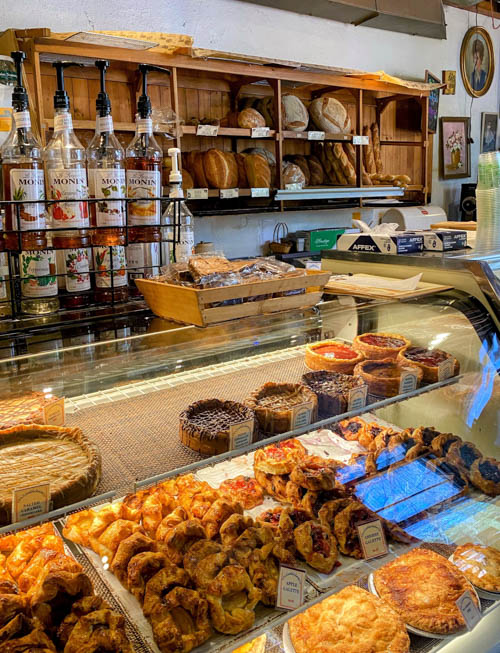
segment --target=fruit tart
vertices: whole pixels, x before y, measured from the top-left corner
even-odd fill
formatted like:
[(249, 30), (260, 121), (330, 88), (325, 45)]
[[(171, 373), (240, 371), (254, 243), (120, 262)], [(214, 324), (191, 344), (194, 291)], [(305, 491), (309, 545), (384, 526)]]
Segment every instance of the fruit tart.
[(219, 493), (226, 499), (236, 501), (240, 503), (244, 509), (249, 510), (263, 503), (263, 494), (262, 489), (255, 478), (240, 475), (234, 478), (224, 480), (219, 487)]
[(500, 592), (500, 551), (493, 547), (470, 543), (466, 543), (457, 547), (453, 554), (451, 560), (456, 567), (461, 571), (472, 584), (481, 589), (491, 592)]
[(407, 371), (411, 371), (415, 376), (417, 380), (417, 386), (418, 388), (423, 377), (423, 371), (418, 367), (405, 363), (398, 363), (392, 358), (372, 360), (366, 360), (358, 364), (353, 373), (360, 376), (368, 386), (368, 390), (369, 394), (379, 397), (392, 397), (400, 394), (400, 385), (403, 374)]
[(318, 409), (321, 416), (327, 417), (339, 415), (348, 411), (350, 392), (357, 388), (363, 388), (365, 384), (362, 379), (348, 374), (322, 370), (307, 373), (302, 376), (302, 382), (312, 390), (316, 395), (318, 399)]
[(271, 474), (290, 474), (296, 463), (300, 462), (306, 455), (306, 449), (298, 439), (289, 439), (274, 443), (256, 451), (254, 459), (254, 469)]
[(294, 539), (297, 551), (300, 555), (312, 568), (324, 573), (329, 574), (335, 566), (338, 556), (338, 552), (335, 540), (330, 531), (330, 529), (319, 523), (311, 520), (299, 525), (294, 531)]
[(423, 372), (423, 383), (435, 383), (441, 380), (440, 375), (440, 365), (448, 360), (452, 361), (452, 372), (451, 376), (457, 376), (460, 371), (460, 362), (450, 354), (440, 349), (427, 349), (423, 347), (411, 346), (398, 352), (397, 361), (404, 362), (420, 367)]
[(411, 345), (411, 342), (402, 335), (380, 332), (378, 333), (366, 333), (356, 336), (353, 342), (353, 348), (361, 354), (367, 359), (374, 360), (390, 359), (395, 360), (400, 352)]
[(346, 374), (352, 374), (356, 364), (363, 360), (364, 355), (357, 351), (351, 346), (341, 341), (333, 340), (325, 340), (318, 342), (310, 343), (306, 345), (305, 358), (305, 363), (308, 368), (312, 370), (324, 370)]
[(490, 496), (494, 497), (500, 495), (500, 463), (493, 458), (487, 457), (482, 457), (475, 460), (472, 465), (469, 472), (469, 479), (473, 486)]
[(272, 434), (284, 433), (294, 429), (298, 418), (297, 412), (303, 405), (304, 409), (302, 426), (317, 420), (317, 409), (318, 403), (316, 395), (306, 385), (295, 383), (280, 383), (268, 382), (252, 393), (244, 402), (247, 407), (254, 411), (260, 426), (265, 433)]

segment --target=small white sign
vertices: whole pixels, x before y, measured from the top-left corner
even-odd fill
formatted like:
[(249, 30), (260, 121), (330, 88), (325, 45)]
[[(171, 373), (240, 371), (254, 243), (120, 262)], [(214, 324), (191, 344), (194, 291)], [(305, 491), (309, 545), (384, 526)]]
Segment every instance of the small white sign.
[(443, 381), (453, 376), (454, 374), (454, 358), (448, 358), (441, 362), (438, 366), (438, 380)]
[(202, 136), (217, 137), (219, 128), (217, 125), (204, 125), (200, 124), (197, 126), (196, 135), (198, 136)]
[(221, 189), (220, 192), (220, 198), (223, 199), (238, 198), (239, 196), (239, 189), (237, 188), (231, 188), (229, 189)]
[(361, 136), (362, 141), (361, 144), (364, 145), (369, 145), (369, 138), (370, 137), (362, 135), (364, 136)]
[(367, 394), (368, 389), (367, 385), (362, 385), (364, 386), (355, 387), (350, 390), (348, 396), (348, 411), (356, 410), (360, 410), (364, 408), (366, 404)]
[(323, 131), (308, 131), (308, 140), (313, 141), (324, 141), (325, 139), (325, 132)]
[(50, 508), (50, 483), (46, 483), (22, 488), (15, 488), (12, 493), (12, 523), (25, 520), (40, 514), (48, 512)]
[(292, 183), (290, 184), (286, 184), (285, 186), (285, 190), (290, 191), (299, 191), (303, 189), (303, 187), (301, 183)]
[(303, 605), (304, 601), (306, 573), (305, 570), (281, 564), (280, 569), (278, 585), (278, 594), (276, 604), (277, 608), (288, 610), (293, 610)]
[(316, 270), (321, 271), (321, 261), (320, 261), (309, 260), (305, 262), (305, 269), (308, 270)]
[(313, 402), (305, 402), (305, 403), (293, 406), (291, 410), (292, 414), (292, 430), (306, 426), (310, 424), (312, 420), (313, 406)]
[(187, 199), (196, 200), (203, 200), (208, 199), (208, 188), (194, 188), (192, 189), (187, 189)]
[(481, 613), (474, 601), (470, 591), (466, 590), (456, 602), (456, 604), (462, 615), (466, 624), (466, 626), (469, 631), (473, 629), (481, 619)]
[(253, 442), (254, 420), (250, 419), (240, 423), (231, 425), (229, 429), (229, 450), (239, 449), (247, 446)]
[(387, 555), (388, 549), (383, 527), (380, 519), (374, 519), (368, 521), (356, 523), (356, 527), (359, 536), (360, 542), (364, 557), (367, 560)]
[(252, 198), (261, 197), (269, 197), (269, 188), (251, 188), (251, 196)]
[(353, 135), (352, 141), (353, 145), (362, 145), (363, 143), (362, 139), (364, 138), (360, 135)]
[(418, 381), (416, 373), (409, 369), (407, 370), (402, 370), (400, 380), (400, 386), (399, 390), (400, 394), (405, 394), (414, 391), (417, 387)]
[(270, 128), (268, 127), (253, 127), (255, 128), (251, 128), (251, 138), (264, 138), (269, 137), (270, 133)]

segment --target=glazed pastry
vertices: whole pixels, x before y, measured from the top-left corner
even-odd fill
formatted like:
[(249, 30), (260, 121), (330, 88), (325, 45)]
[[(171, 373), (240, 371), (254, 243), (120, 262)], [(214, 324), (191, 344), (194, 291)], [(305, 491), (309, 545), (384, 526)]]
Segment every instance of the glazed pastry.
[[(82, 566), (71, 557), (57, 550), (42, 548), (35, 554), (18, 579), (18, 586), (20, 591), (30, 595), (38, 577), (43, 570), (47, 569), (51, 571), (66, 571), (74, 573), (82, 571)], [(63, 548), (62, 541), (58, 538), (61, 542)]]
[(381, 434), (384, 434), (387, 430), (387, 428), (382, 426), (375, 422), (372, 422), (365, 425), (365, 427), (362, 431), (357, 439), (360, 444), (367, 449), (372, 450), (376, 450), (379, 446), (374, 444), (373, 445), (375, 438)]
[(264, 634), (251, 641), (244, 644), (236, 649), (233, 650), (233, 653), (264, 653), (266, 646), (267, 636), (264, 632)]
[(364, 387), (364, 383), (362, 379), (346, 374), (322, 370), (307, 373), (302, 376), (302, 382), (312, 390), (316, 395), (318, 399), (318, 408), (320, 416), (326, 417), (335, 416), (347, 412), (349, 404), (349, 394), (353, 389)]
[(426, 427), (422, 426), (413, 430), (411, 437), (417, 441), (417, 442), (421, 442), (424, 446), (432, 448), (432, 444), (433, 440), (441, 434), (440, 432), (433, 427)]
[(213, 554), (219, 553), (224, 550), (222, 545), (212, 540), (204, 539), (206, 540), (199, 540), (192, 545), (184, 556), (183, 561), (183, 568), (187, 571), (191, 578), (193, 578), (198, 565), (200, 563), (207, 557)]
[(446, 433), (441, 433), (432, 440), (431, 447), (432, 452), (439, 456), (446, 456), (451, 445), (456, 442), (462, 442), (462, 439), (458, 436), (452, 434)]
[(155, 535), (155, 540), (158, 542), (164, 542), (166, 538), (173, 528), (180, 524), (188, 519), (188, 515), (186, 511), (182, 506), (178, 506), (175, 510), (163, 519), (159, 525)]
[(363, 559), (363, 553), (356, 527), (356, 523), (368, 520), (373, 518), (374, 514), (361, 503), (353, 500), (344, 510), (338, 512), (334, 518), (334, 527), (333, 531), (337, 540), (339, 549), (342, 554), (359, 559)]
[(311, 567), (323, 573), (329, 574), (333, 569), (338, 557), (338, 553), (334, 538), (332, 536), (330, 529), (314, 521), (308, 521), (298, 526), (294, 531), (294, 538), (297, 551)]
[(279, 574), (279, 563), (277, 559), (269, 549), (264, 550), (259, 550), (254, 552), (250, 559), (248, 571), (252, 584), (261, 592), (261, 602), (265, 605), (271, 607), (275, 607), (277, 599), (277, 595)]
[(337, 424), (338, 427), (342, 436), (347, 440), (352, 441), (359, 440), (366, 426), (366, 422), (359, 417), (356, 417), (341, 421)]
[(246, 530), (254, 526), (253, 518), (236, 513), (230, 516), (222, 525), (220, 529), (220, 537), (223, 545), (228, 546), (232, 546), (242, 534)]
[[(469, 485), (466, 475), (461, 467), (452, 463), (447, 457), (443, 457), (430, 459), (427, 464), (429, 467), (438, 469), (442, 474), (448, 478), (453, 479), (453, 482), (466, 493), (468, 491)], [(453, 499), (457, 498), (457, 495), (454, 495)]]
[(461, 571), (472, 584), (484, 590), (491, 592), (500, 592), (500, 551), (493, 547), (470, 543), (466, 543), (457, 547), (453, 554), (452, 561), (455, 566)]
[(328, 528), (334, 533), (334, 520), (337, 514), (346, 508), (353, 501), (349, 498), (342, 498), (325, 502), (318, 513), (318, 517), (322, 525)]
[(219, 551), (205, 556), (196, 566), (194, 569), (192, 577), (193, 582), (196, 588), (205, 591), (223, 568), (224, 568), (229, 564), (232, 553), (237, 553), (234, 551), (230, 551), (228, 547), (222, 547)]
[(382, 450), (389, 449), (389, 445), (393, 450), (398, 445), (404, 442), (404, 438), (402, 434), (389, 428), (383, 430), (378, 434), (370, 445), (369, 450), (375, 452), (375, 455), (379, 454)]
[(143, 610), (144, 614), (151, 622), (153, 626), (157, 622), (161, 622), (168, 614), (164, 601), (164, 597), (173, 589), (179, 586), (186, 587), (190, 584), (190, 579), (187, 572), (171, 563), (168, 562), (147, 582), (144, 597)]
[(71, 541), (84, 546), (89, 547), (89, 530), (97, 515), (96, 510), (88, 509), (70, 515), (66, 518), (66, 522), (62, 531), (64, 536)]
[(14, 594), (0, 594), (0, 630), (15, 617), (20, 614), (26, 614), (27, 607), (27, 601), (25, 597)]
[(142, 510), (145, 499), (149, 496), (150, 489), (145, 489), (125, 496), (122, 502), (123, 510), (123, 518), (133, 521), (140, 522), (142, 518)]
[(369, 394), (379, 397), (392, 397), (400, 394), (400, 386), (402, 374), (408, 370), (414, 374), (417, 380), (416, 387), (418, 388), (423, 377), (423, 373), (421, 369), (415, 366), (405, 363), (399, 363), (392, 359), (386, 358), (387, 359), (367, 360), (363, 361), (355, 367), (354, 374), (360, 376), (367, 385)]
[(190, 518), (200, 519), (201, 520), (210, 509), (215, 501), (219, 499), (220, 497), (217, 491), (212, 488), (207, 484), (204, 484), (201, 489), (193, 494), (189, 493), (185, 495), (180, 495), (180, 502), (184, 504), (184, 507), (187, 511)]
[(170, 564), (165, 554), (160, 552), (144, 552), (136, 555), (130, 560), (127, 570), (127, 586), (129, 590), (141, 605), (143, 602), (147, 584), (149, 580), (155, 576), (162, 568)]
[(141, 525), (135, 522), (123, 519), (118, 519), (110, 524), (98, 538), (89, 536), (89, 543), (92, 549), (102, 558), (106, 558), (105, 562), (111, 562), (118, 547), (121, 541), (127, 538), (134, 533), (142, 530)]
[(272, 444), (256, 451), (254, 459), (254, 469), (269, 474), (290, 474), (294, 468), (295, 464), (304, 458), (306, 454), (306, 450), (300, 441), (296, 439), (289, 439)]
[(317, 456), (307, 456), (295, 466), (290, 476), (290, 480), (296, 483), (302, 487), (313, 491), (326, 490), (332, 490), (336, 485), (335, 475), (336, 470), (346, 466), (342, 463), (333, 459), (327, 459)]
[(161, 491), (161, 488), (155, 486), (144, 500), (142, 508), (142, 525), (146, 534), (150, 537), (154, 539), (157, 530), (164, 517), (168, 516), (178, 505), (174, 498)]
[(327, 651), (331, 653), (407, 653), (410, 649), (410, 641), (403, 621), (392, 607), (372, 594), (357, 586), (348, 586), (294, 617), (288, 622), (291, 639), (295, 653), (309, 653), (319, 651)]
[(206, 539), (206, 532), (199, 520), (194, 519), (183, 522), (171, 530), (165, 541), (165, 552), (168, 558), (175, 564), (179, 565), (182, 561), (184, 554), (188, 551), (189, 547), (197, 541), (202, 539)]
[(310, 343), (306, 345), (305, 358), (305, 365), (312, 370), (325, 370), (339, 373), (352, 375), (355, 365), (363, 360), (364, 356), (349, 345), (341, 341), (331, 340), (326, 340), (318, 342)]
[(20, 614), (10, 621), (4, 628), (0, 630), (0, 652), (5, 653), (55, 653), (56, 649), (53, 643), (42, 629), (40, 623), (35, 619), (30, 619), (25, 616)]
[(71, 607), (71, 611), (64, 619), (58, 629), (57, 634), (57, 638), (60, 645), (64, 647), (66, 644), (74, 627), (81, 617), (101, 609), (109, 609), (110, 607), (101, 597), (93, 595), (95, 596), (87, 596), (80, 600), (75, 602)]
[(482, 455), (478, 448), (471, 442), (455, 442), (449, 447), (447, 455), (449, 461), (465, 470), (468, 477), (470, 480), (470, 471), (474, 462), (478, 459), (482, 458)]
[(219, 499), (214, 502), (201, 521), (202, 526), (204, 529), (207, 537), (211, 539), (218, 535), (221, 527), (230, 516), (234, 514), (242, 514), (243, 510), (241, 506), (238, 502), (231, 502), (224, 499)]
[(228, 565), (221, 570), (217, 576), (210, 584), (207, 589), (206, 597), (210, 605), (210, 612), (213, 625), (218, 631), (227, 634), (236, 634), (248, 629), (253, 625), (255, 618), (254, 609), (261, 597), (261, 592), (252, 583), (245, 569), (238, 565)]
[(110, 566), (110, 570), (125, 587), (127, 580), (127, 571), (130, 560), (139, 553), (152, 550), (154, 546), (154, 541), (139, 531), (131, 535), (120, 542), (115, 555)]
[(95, 512), (95, 516), (90, 525), (88, 531), (89, 543), (92, 538), (97, 539), (112, 523), (119, 519), (122, 519), (124, 511), (123, 504), (119, 502), (114, 502), (103, 507), (99, 510)]
[(402, 335), (397, 334), (381, 333), (367, 333), (356, 336), (353, 342), (353, 348), (369, 360), (375, 360), (390, 359), (395, 360), (400, 352), (411, 345), (411, 342)]
[(337, 488), (333, 490), (321, 491), (317, 492), (307, 491), (302, 500), (300, 507), (309, 514), (311, 519), (314, 519), (318, 517), (319, 511), (325, 502), (338, 499), (345, 498), (346, 494), (345, 490), (342, 488)]
[(100, 650), (111, 651), (118, 653), (133, 653), (134, 650), (128, 640), (124, 628), (124, 617), (108, 609), (101, 609), (81, 617), (72, 630), (67, 643), (64, 649), (65, 653), (81, 653), (81, 651), (96, 651)]
[(465, 622), (456, 602), (465, 591), (469, 591), (476, 606), (481, 607), (472, 586), (463, 574), (454, 565), (441, 555), (427, 549), (417, 548), (402, 555), (373, 572), (373, 580), (378, 595), (392, 606), (399, 614), (405, 623), (430, 633), (443, 634), (453, 634), (465, 628)]
[(435, 383), (441, 380), (439, 377), (439, 367), (445, 360), (453, 360), (453, 372), (451, 376), (457, 376), (460, 371), (460, 362), (450, 354), (440, 349), (428, 349), (421, 347), (411, 346), (398, 352), (398, 361), (409, 363), (417, 366), (421, 368), (423, 372), (423, 383)]
[(274, 531), (278, 532), (280, 521), (281, 516), (284, 510), (287, 510), (282, 506), (277, 506), (277, 507), (267, 510), (260, 514), (256, 519), (256, 523), (259, 524), (263, 523), (271, 527)]
[(492, 458), (481, 457), (476, 459), (471, 466), (469, 473), (469, 478), (474, 487), (480, 490), (490, 496), (498, 496), (500, 493), (500, 462)]
[(279, 434), (293, 430), (295, 417), (294, 411), (296, 407), (306, 404), (310, 407), (309, 419), (311, 423), (317, 420), (317, 408), (318, 402), (315, 394), (305, 385), (294, 383), (278, 383), (268, 382), (249, 396), (244, 402), (246, 406), (253, 410), (261, 428), (267, 434)]
[(263, 494), (259, 485), (255, 479), (247, 476), (240, 475), (232, 479), (228, 479), (222, 482), (219, 488), (219, 493), (226, 499), (236, 501), (240, 503), (244, 509), (249, 510), (263, 503)]

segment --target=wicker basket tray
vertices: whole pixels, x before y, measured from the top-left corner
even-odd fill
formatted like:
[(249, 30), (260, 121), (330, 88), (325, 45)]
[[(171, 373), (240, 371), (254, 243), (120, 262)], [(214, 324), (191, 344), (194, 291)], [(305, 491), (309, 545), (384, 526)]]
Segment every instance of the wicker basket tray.
[[(138, 278), (134, 280), (151, 310), (157, 316), (183, 323), (204, 326), (233, 319), (298, 308), (312, 307), (320, 301), (323, 288), (330, 277), (330, 273), (313, 270), (308, 270), (306, 276), (299, 276), (210, 289), (198, 289)], [(302, 288), (306, 288), (306, 293), (249, 301), (231, 305), (210, 307), (213, 304), (235, 299), (245, 299), (285, 292)]]

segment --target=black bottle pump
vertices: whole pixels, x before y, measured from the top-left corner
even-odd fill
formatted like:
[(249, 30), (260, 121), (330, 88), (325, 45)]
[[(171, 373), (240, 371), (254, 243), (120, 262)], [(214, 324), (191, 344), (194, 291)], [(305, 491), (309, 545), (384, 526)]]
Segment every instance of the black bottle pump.
[(57, 61), (52, 64), (56, 70), (57, 82), (57, 89), (54, 95), (54, 109), (64, 109), (69, 110), (70, 106), (69, 96), (65, 90), (64, 79), (64, 69), (73, 66), (83, 67), (83, 64), (66, 61)]
[(111, 105), (110, 100), (105, 88), (105, 73), (109, 65), (109, 61), (105, 60), (95, 60), (95, 66), (100, 70), (100, 91), (96, 100), (96, 114), (100, 117), (105, 117), (111, 114)]
[(152, 109), (150, 99), (147, 93), (147, 73), (154, 71), (170, 74), (169, 70), (154, 65), (144, 64), (139, 64), (139, 71), (142, 75), (142, 93), (139, 98), (137, 107), (140, 119), (150, 118)]
[(16, 85), (14, 88), (12, 96), (12, 102), (14, 111), (19, 112), (27, 110), (29, 107), (29, 101), (27, 91), (23, 85), (22, 76), (22, 68), (26, 55), (23, 51), (15, 51), (11, 52), (11, 56), (15, 63), (17, 80)]

